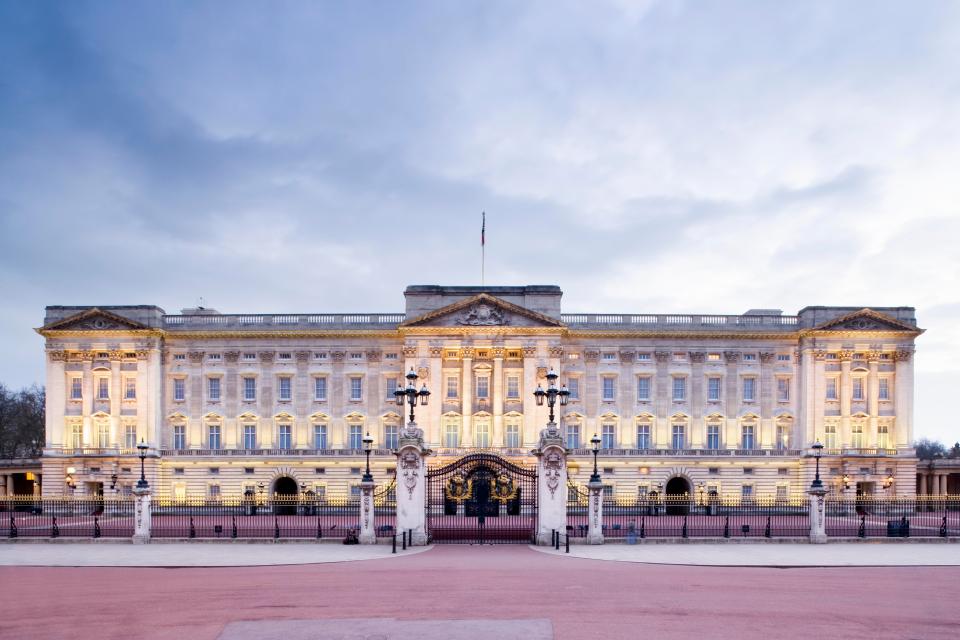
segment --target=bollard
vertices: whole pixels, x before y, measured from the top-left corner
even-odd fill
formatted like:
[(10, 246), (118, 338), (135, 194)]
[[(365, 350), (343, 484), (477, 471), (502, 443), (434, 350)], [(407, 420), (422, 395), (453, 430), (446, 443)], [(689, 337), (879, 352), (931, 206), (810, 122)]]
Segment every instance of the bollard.
[(556, 547), (557, 530), (552, 528), (551, 533), (551, 547)]
[(402, 550), (406, 550), (407, 548), (407, 532), (403, 530), (402, 535)]
[(569, 554), (570, 550), (570, 538), (569, 534), (567, 534), (565, 542), (565, 553)]
[(555, 550), (559, 551), (560, 547), (560, 533), (558, 532), (557, 531), (556, 538)]
[(396, 554), (397, 550), (396, 539), (396, 535), (395, 532), (392, 536), (392, 554)]

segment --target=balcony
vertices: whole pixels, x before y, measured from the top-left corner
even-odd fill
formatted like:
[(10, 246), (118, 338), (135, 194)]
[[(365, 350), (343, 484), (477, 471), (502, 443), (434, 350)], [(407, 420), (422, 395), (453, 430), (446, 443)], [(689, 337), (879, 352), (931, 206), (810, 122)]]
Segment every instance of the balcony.
[[(177, 457), (362, 457), (366, 452), (362, 449), (222, 449), (163, 449), (159, 451), (162, 456)], [(371, 453), (374, 456), (392, 456), (393, 452), (389, 449), (373, 449)]]
[[(798, 457), (804, 454), (805, 450), (795, 449), (602, 449), (598, 452), (600, 457)], [(593, 452), (588, 448), (569, 449), (570, 455), (579, 456), (591, 456)]]

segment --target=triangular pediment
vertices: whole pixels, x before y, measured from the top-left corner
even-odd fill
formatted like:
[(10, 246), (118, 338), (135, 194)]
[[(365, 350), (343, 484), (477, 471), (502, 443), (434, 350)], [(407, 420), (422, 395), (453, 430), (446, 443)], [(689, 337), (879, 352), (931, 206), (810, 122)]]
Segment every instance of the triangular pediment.
[(869, 308), (866, 308), (835, 318), (815, 327), (814, 330), (839, 331), (908, 331), (917, 333), (921, 331), (917, 327), (900, 321), (892, 317)]
[(108, 311), (95, 307), (43, 326), (43, 331), (56, 330), (108, 331), (139, 330), (149, 329), (149, 327)]
[(558, 320), (485, 293), (482, 293), (437, 309), (402, 323), (400, 327), (420, 327), (427, 326), (450, 327), (560, 327), (565, 326)]

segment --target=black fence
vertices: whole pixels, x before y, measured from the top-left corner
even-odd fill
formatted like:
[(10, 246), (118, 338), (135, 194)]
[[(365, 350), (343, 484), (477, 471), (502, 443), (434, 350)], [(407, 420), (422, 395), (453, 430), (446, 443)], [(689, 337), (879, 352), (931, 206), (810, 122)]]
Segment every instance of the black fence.
[(854, 498), (827, 496), (825, 500), (825, 528), (828, 537), (859, 537), (864, 538), (887, 537), (909, 537), (926, 538), (960, 536), (960, 496), (924, 496), (913, 498), (876, 498), (868, 496)]
[(280, 539), (289, 538), (342, 539), (359, 534), (359, 496), (351, 496), (338, 500), (313, 498), (285, 497), (270, 498), (226, 497), (219, 499), (192, 499), (184, 500), (154, 499), (152, 503), (152, 538), (269, 538)]
[(374, 500), (374, 524), (375, 532), (378, 537), (388, 537), (400, 533), (396, 531), (396, 511), (397, 507), (396, 494), (396, 483), (392, 481), (382, 487), (378, 487), (374, 492), (373, 496)]
[(134, 534), (134, 503), (132, 498), (110, 498), (90, 497), (78, 498), (64, 497), (58, 498), (17, 496), (0, 498), (0, 538), (40, 538), (77, 537), (84, 538), (129, 537)]

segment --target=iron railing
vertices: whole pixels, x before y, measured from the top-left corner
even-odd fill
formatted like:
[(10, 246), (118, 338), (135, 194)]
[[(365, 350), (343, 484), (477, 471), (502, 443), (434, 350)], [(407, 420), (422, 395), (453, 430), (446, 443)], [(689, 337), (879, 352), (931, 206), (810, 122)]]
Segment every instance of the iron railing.
[(257, 496), (240, 496), (215, 499), (189, 499), (183, 500), (155, 499), (152, 503), (152, 537), (165, 538), (313, 538), (320, 539), (329, 538), (342, 539), (359, 531), (359, 496), (351, 496), (336, 500), (295, 496), (262, 498)]
[(72, 497), (44, 497), (17, 496), (13, 497), (0, 497), (0, 538), (37, 538), (80, 537), (89, 538), (112, 537), (131, 537), (134, 532), (134, 502), (132, 498)]
[(856, 497), (827, 496), (824, 501), (826, 533), (828, 537), (916, 537), (923, 538), (960, 536), (960, 496), (881, 497), (866, 496)]
[(396, 508), (397, 510), (396, 482), (392, 479), (390, 482), (374, 490), (374, 526), (375, 532), (378, 537), (386, 537), (396, 535)]

